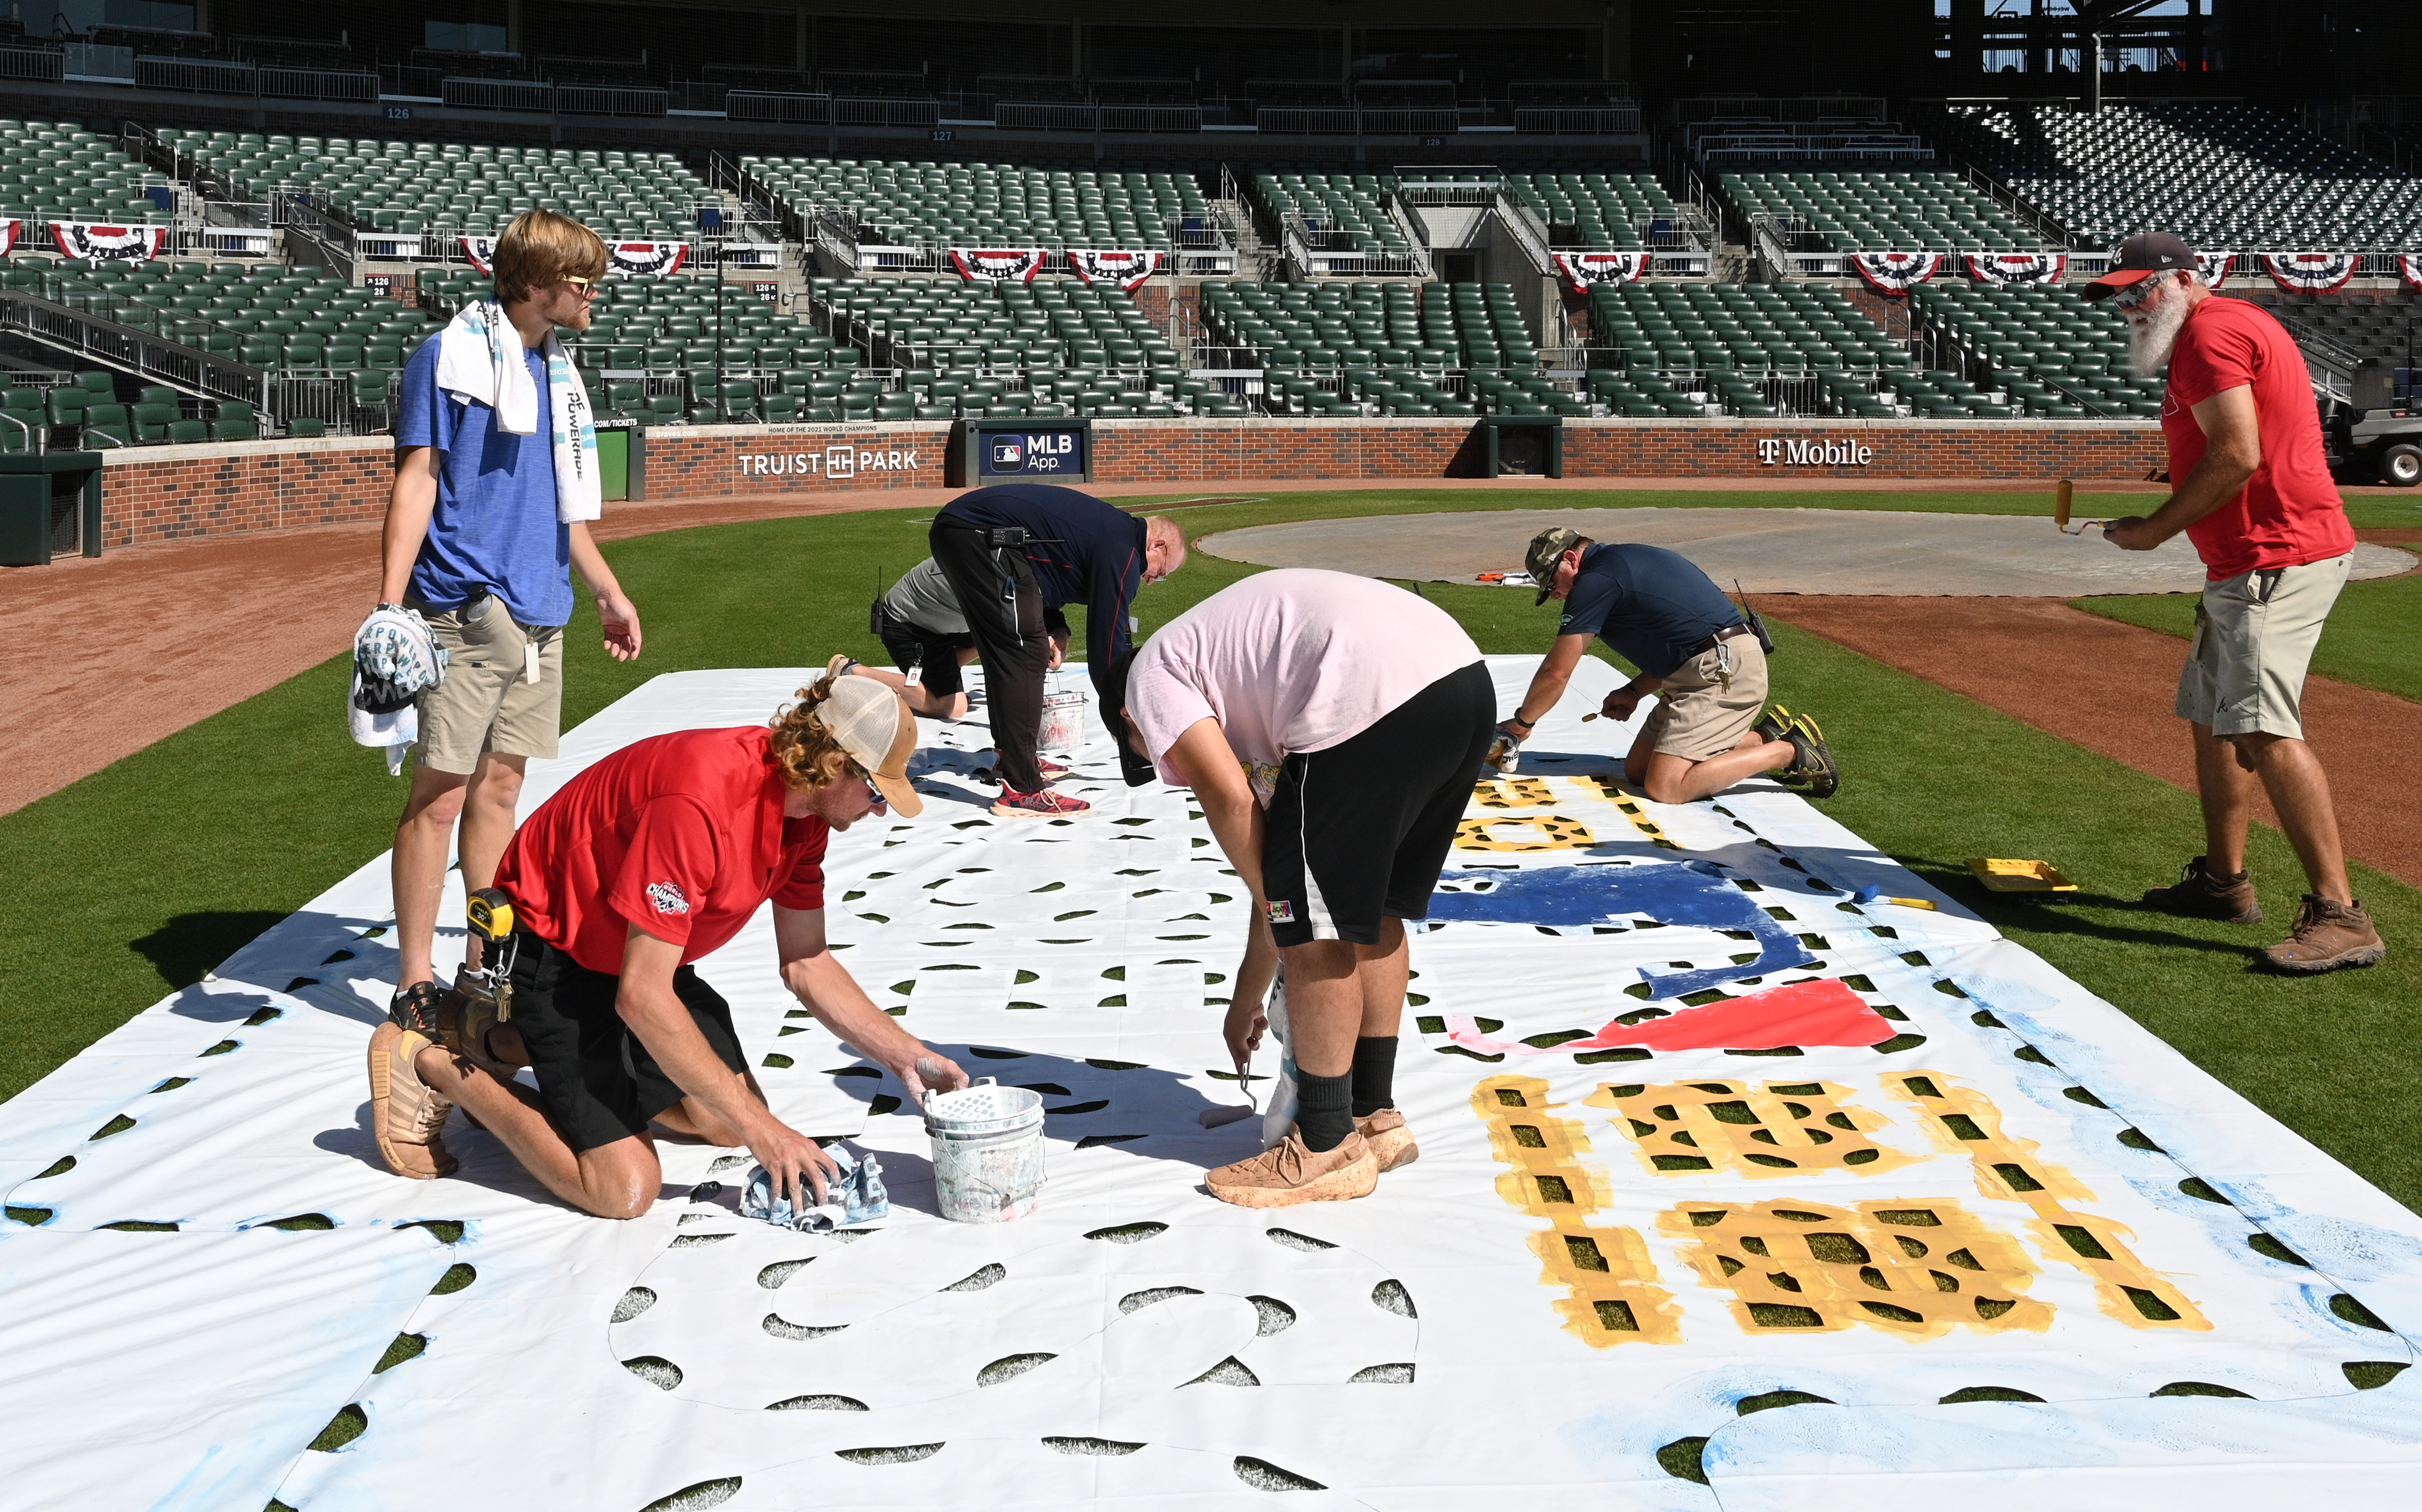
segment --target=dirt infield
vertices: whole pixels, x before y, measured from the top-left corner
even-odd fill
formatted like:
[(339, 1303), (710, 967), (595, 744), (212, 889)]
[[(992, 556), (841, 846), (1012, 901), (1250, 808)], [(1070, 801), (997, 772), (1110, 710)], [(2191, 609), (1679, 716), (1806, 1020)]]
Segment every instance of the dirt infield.
[[(2170, 712), (2187, 643), (2179, 638), (2086, 614), (2059, 600), (2010, 598), (1938, 599), (1801, 596), (1772, 598), (1760, 610), (2190, 791), (2195, 782), (2186, 725)], [(2316, 676), (2307, 679), (2304, 706), (2307, 737), (2329, 773), (2346, 850), (2351, 859), (2422, 886), (2422, 795), (2400, 767), (2378, 762), (2377, 752), (2407, 750), (2422, 739), (2422, 704)], [(2199, 834), (2178, 835), (2180, 860), (2201, 848)], [(2267, 802), (2257, 802), (2257, 818), (2276, 825)]]

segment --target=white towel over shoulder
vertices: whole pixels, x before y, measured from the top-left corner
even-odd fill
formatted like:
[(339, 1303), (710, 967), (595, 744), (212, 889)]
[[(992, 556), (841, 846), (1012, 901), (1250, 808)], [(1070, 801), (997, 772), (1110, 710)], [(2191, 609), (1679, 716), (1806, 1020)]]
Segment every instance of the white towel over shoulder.
[[(502, 431), (519, 436), (537, 433), (537, 392), (523, 355), (527, 349), (496, 301), (473, 301), (463, 307), (439, 335), (437, 381), (440, 389), (490, 406)], [(585, 388), (556, 332), (549, 330), (543, 348), (547, 368), (558, 518), (566, 523), (601, 518), (602, 500), (593, 414)]]

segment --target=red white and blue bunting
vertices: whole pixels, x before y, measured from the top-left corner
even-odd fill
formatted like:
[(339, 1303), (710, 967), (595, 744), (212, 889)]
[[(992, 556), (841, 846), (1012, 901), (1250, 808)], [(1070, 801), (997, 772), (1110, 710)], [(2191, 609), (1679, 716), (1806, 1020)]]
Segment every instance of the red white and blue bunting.
[(2359, 253), (2262, 253), (2261, 258), (2277, 286), (2290, 292), (2323, 293), (2339, 289), (2351, 278), (2361, 261)]
[(1586, 293), (1593, 286), (1620, 284), (1640, 280), (1650, 270), (1651, 255), (1645, 252), (1558, 252), (1550, 254), (1556, 266), (1576, 292)]
[(2400, 275), (2408, 287), (2422, 291), (2422, 255), (2403, 254), (2398, 257), (2398, 265)]
[(75, 222), (51, 222), (53, 238), (64, 256), (96, 261), (107, 260), (144, 261), (159, 257), (163, 251), (167, 233), (165, 227), (136, 226), (131, 226)]
[(1905, 296), (1917, 285), (1932, 278), (1939, 270), (1946, 255), (1939, 252), (1864, 252), (1851, 255), (1852, 266), (1865, 282), (1879, 292), (1892, 297)]
[(1088, 285), (1103, 282), (1114, 282), (1124, 290), (1132, 291), (1160, 269), (1164, 255), (1158, 251), (1087, 250), (1070, 248), (1067, 254), (1071, 269)]
[(2007, 254), (1968, 254), (1965, 259), (1971, 275), (1980, 282), (2005, 287), (2058, 285), (2065, 274), (2068, 259), (2063, 253), (2011, 253)]
[(2216, 289), (2222, 288), (2232, 272), (2239, 254), (2231, 252), (2203, 252), (2197, 254), (2199, 275), (2207, 288)]
[(5, 256), (13, 251), (22, 232), (23, 221), (15, 219), (0, 220), (0, 256)]
[(687, 244), (680, 242), (624, 242), (608, 243), (610, 271), (624, 276), (662, 276), (670, 274), (684, 265), (689, 250)]
[(495, 237), (459, 237), (460, 247), (465, 259), (482, 275), (492, 275), (492, 262), (496, 242)]
[(966, 280), (972, 282), (1011, 282), (1030, 283), (1046, 263), (1048, 254), (1043, 249), (980, 249), (952, 247), (948, 250), (952, 260)]

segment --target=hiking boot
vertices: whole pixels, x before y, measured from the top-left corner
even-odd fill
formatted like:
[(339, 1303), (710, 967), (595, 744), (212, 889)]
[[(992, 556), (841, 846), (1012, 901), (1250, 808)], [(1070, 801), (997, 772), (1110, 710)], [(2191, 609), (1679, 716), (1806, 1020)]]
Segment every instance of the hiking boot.
[(446, 1177), (457, 1169), (458, 1161), (446, 1151), (440, 1131), (454, 1105), (420, 1079), (414, 1057), (433, 1043), (430, 1038), (389, 1021), (376, 1027), (369, 1050), (372, 1128), (383, 1158), (393, 1172), (408, 1178), (426, 1180)]
[(1790, 710), (1776, 703), (1768, 707), (1752, 726), (1752, 732), (1769, 743), (1785, 740), (1793, 720)]
[(1385, 1107), (1371, 1115), (1355, 1120), (1355, 1130), (1369, 1144), (1379, 1172), (1383, 1174), (1419, 1159), (1418, 1146), (1400, 1110)]
[(425, 1038), (435, 1039), (439, 1033), (438, 1022), (446, 993), (434, 981), (425, 980), (401, 990), (391, 997), (387, 1017), (396, 1026), (420, 1034)]
[(1805, 715), (1794, 715), (1780, 737), (1794, 747), (1793, 762), (1779, 774), (1780, 781), (1804, 790), (1808, 796), (1820, 799), (1832, 797), (1839, 788), (1840, 777), (1837, 766), (1816, 723)]
[(1072, 817), (1088, 811), (1092, 805), (1085, 801), (1059, 794), (1046, 788), (1030, 793), (1019, 793), (1003, 783), (1000, 795), (989, 809), (993, 815), (1011, 818), (1054, 818)]
[(1330, 1151), (1313, 1153), (1305, 1145), (1298, 1130), (1292, 1130), (1281, 1144), (1254, 1158), (1212, 1170), (1204, 1177), (1210, 1194), (1230, 1204), (1255, 1208), (1282, 1207), (1314, 1201), (1346, 1200), (1369, 1194), (1376, 1188), (1380, 1168), (1369, 1144), (1360, 1133), (1353, 1133)]
[(2266, 959), (2278, 970), (2298, 974), (2317, 974), (2338, 969), (2376, 965), (2385, 958), (2386, 948), (2359, 899), (2342, 907), (2314, 894), (2306, 894), (2294, 929), (2288, 941), (2265, 950)]
[(2232, 877), (2221, 877), (2207, 870), (2207, 858), (2199, 855), (2184, 865), (2180, 881), (2173, 885), (2147, 890), (2140, 900), (2146, 905), (2168, 913), (2241, 924), (2260, 922), (2264, 916), (2248, 872), (2240, 871)]

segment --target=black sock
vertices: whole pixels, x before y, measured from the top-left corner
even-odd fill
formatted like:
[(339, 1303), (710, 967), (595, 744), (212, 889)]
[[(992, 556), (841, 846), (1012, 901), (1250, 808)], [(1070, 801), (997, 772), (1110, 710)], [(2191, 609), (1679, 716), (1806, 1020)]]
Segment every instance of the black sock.
[(1298, 1127), (1307, 1147), (1316, 1153), (1333, 1149), (1353, 1132), (1351, 1087), (1352, 1074), (1325, 1077), (1298, 1072)]
[(1392, 1076), (1397, 1048), (1397, 1037), (1359, 1037), (1356, 1045), (1351, 1074), (1353, 1117), (1362, 1118), (1392, 1105)]

